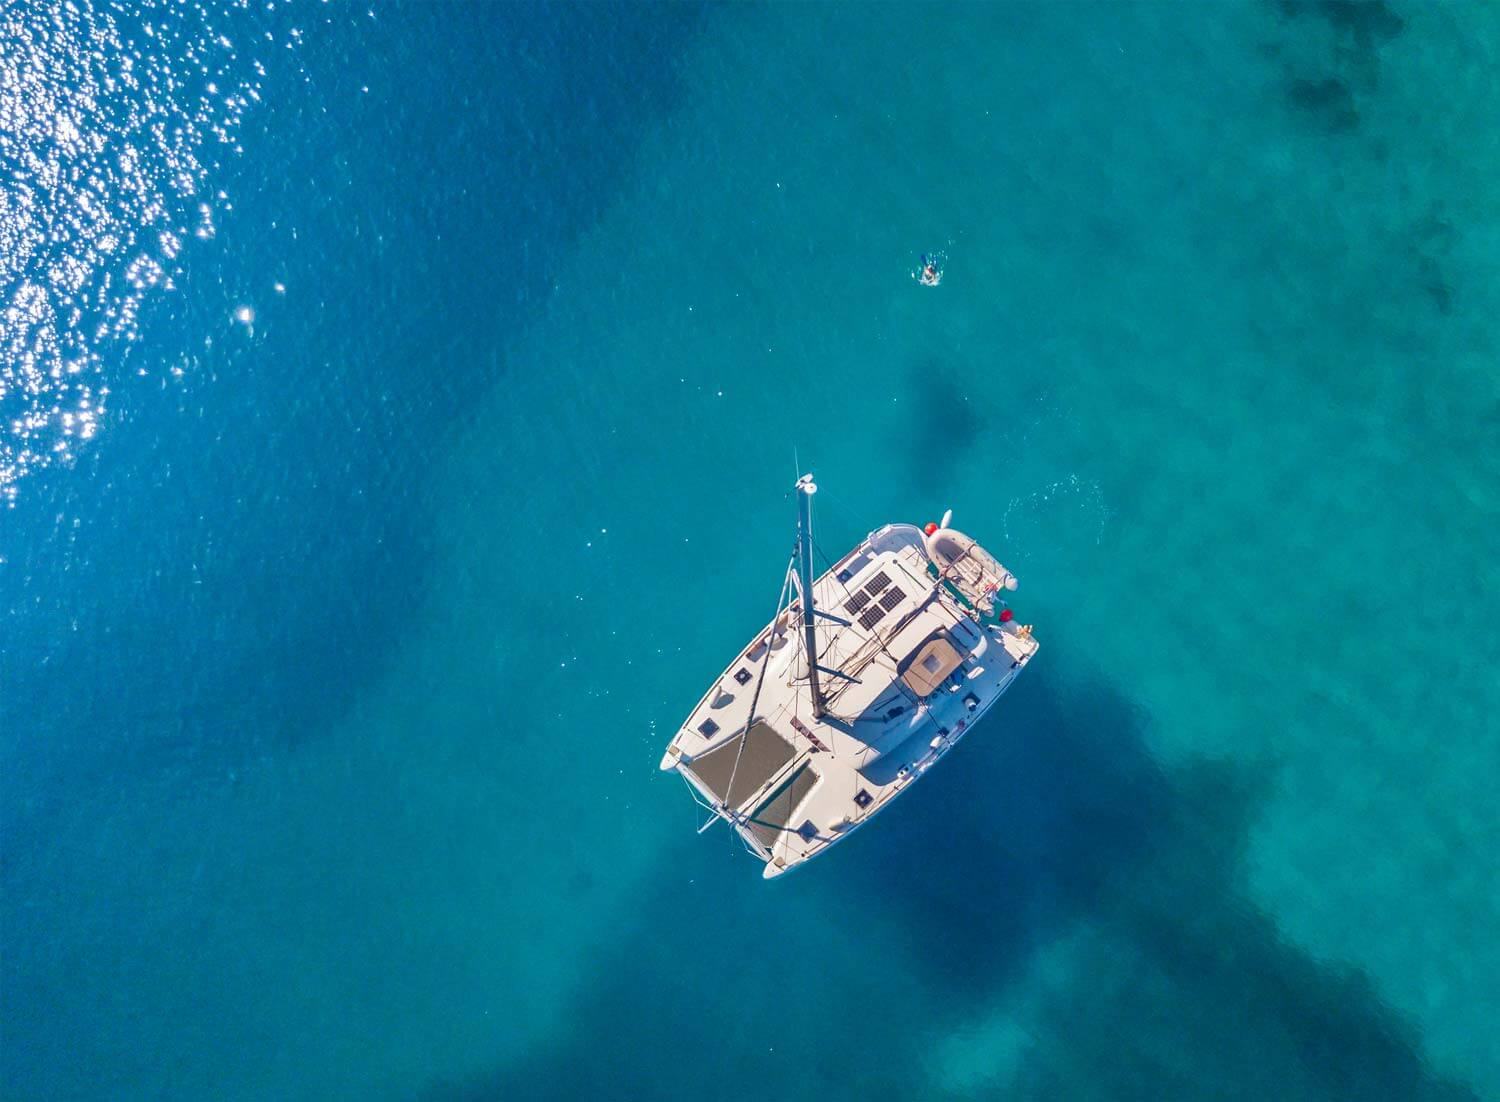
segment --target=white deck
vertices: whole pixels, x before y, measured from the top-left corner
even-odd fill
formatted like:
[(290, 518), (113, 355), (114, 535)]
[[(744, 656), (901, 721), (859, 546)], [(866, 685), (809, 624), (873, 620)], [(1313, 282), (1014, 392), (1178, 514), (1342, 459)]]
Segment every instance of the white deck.
[[(851, 622), (847, 625), (817, 617), (818, 665), (843, 671), (858, 681), (820, 674), (827, 713), (815, 721), (802, 644), (798, 602), (760, 632), (706, 693), (668, 746), (660, 768), (680, 771), (709, 807), (730, 820), (752, 850), (766, 861), (764, 875), (771, 878), (821, 853), (868, 820), (946, 753), (1006, 689), (1038, 649), (1029, 629), (1013, 624), (980, 623), (932, 573), (920, 530), (911, 525), (888, 525), (870, 536), (813, 584), (816, 609)], [(951, 652), (928, 643), (945, 639), (962, 661), (924, 700), (907, 682), (921, 687)], [(903, 678), (912, 659), (928, 657), (928, 671)]]

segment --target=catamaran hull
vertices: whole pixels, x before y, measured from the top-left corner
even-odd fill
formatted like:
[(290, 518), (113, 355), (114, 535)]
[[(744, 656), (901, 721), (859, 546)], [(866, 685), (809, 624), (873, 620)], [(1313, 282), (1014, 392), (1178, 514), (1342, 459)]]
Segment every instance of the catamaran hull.
[[(984, 549), (945, 527), (940, 534), (964, 540), (957, 552), (935, 561), (922, 531), (911, 525), (888, 525), (872, 533), (820, 577), (812, 578), (806, 544), (810, 521), (807, 505), (815, 486), (803, 479), (798, 559), (789, 570), (777, 614), (709, 688), (670, 743), (659, 766), (682, 775), (695, 799), (713, 817), (725, 819), (764, 866), (763, 877), (776, 878), (832, 848), (870, 820), (941, 759), (985, 716), (1039, 649), (1027, 626), (983, 619), (1009, 586)], [(964, 584), (978, 579), (988, 607), (968, 599)]]
[[(835, 840), (811, 853), (801, 860), (779, 868), (774, 862), (766, 862), (762, 874), (764, 879), (779, 879), (829, 852), (870, 822), (905, 793), (911, 784), (907, 784), (883, 801), (862, 819), (856, 822), (840, 833)], [(914, 777), (924, 775), (951, 752), (956, 746), (1008, 690), (1015, 679), (1013, 674), (981, 708), (977, 709), (965, 729), (947, 740), (945, 746), (929, 761), (914, 771)]]

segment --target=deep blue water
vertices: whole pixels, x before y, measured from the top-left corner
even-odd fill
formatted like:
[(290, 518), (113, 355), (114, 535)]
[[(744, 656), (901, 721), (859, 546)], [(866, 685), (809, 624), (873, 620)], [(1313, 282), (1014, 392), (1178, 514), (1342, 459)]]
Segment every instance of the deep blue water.
[[(1495, 20), (1487, 7), (1275, 3), (1230, 6), (750, 7), (543, 6), (13, 6), (0, 15), (4, 393), (0, 464), (0, 1094), (17, 1098), (307, 1098), (858, 1097), (1456, 1099), (1500, 1098), (1495, 773), (1499, 761), (1500, 405)], [(885, 520), (927, 521), (947, 508), (1022, 578), (1017, 607), (1045, 645), (1037, 665), (954, 757), (860, 839), (785, 883), (769, 883), (654, 765), (670, 732), (773, 602), (792, 531), (787, 487), (799, 466), (819, 475), (819, 540), (832, 555)], [(918, 288), (910, 269), (933, 249), (948, 255), (942, 287)]]

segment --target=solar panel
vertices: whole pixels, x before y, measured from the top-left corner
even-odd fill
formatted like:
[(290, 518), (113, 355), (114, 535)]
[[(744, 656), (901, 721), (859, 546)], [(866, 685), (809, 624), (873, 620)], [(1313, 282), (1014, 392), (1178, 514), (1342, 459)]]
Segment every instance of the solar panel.
[(872, 596), (879, 594), (884, 589), (891, 584), (891, 580), (887, 574), (882, 570), (875, 575), (865, 587), (866, 592)]
[(880, 597), (879, 603), (887, 613), (893, 610), (907, 598), (904, 592), (898, 587), (892, 587)]
[(864, 629), (869, 630), (887, 615), (887, 611), (878, 604), (872, 604), (859, 618), (858, 622)]
[(852, 615), (859, 612), (866, 605), (870, 602), (871, 598), (867, 593), (861, 591), (855, 593), (843, 606), (846, 612)]

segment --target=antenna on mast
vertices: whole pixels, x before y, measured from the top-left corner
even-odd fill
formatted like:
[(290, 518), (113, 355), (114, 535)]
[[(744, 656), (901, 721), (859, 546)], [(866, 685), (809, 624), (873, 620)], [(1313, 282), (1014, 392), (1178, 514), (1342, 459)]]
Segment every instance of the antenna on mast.
[(811, 525), (811, 498), (818, 490), (811, 473), (799, 477), (795, 487), (798, 494), (799, 516), (797, 555), (799, 586), (801, 593), (801, 617), (814, 719), (821, 719), (825, 710), (818, 674), (813, 585)]

